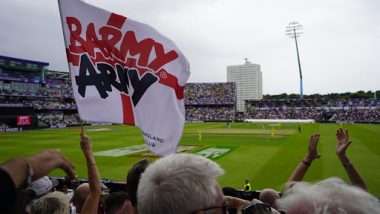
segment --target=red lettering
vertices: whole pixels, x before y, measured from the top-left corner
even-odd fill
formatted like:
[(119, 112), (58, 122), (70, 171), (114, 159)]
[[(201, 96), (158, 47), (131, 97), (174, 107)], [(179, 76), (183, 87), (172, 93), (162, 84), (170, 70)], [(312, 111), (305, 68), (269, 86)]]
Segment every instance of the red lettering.
[(97, 37), (95, 30), (94, 24), (92, 23), (91, 23), (87, 26), (86, 37), (86, 49), (90, 57), (95, 57), (95, 48), (97, 48), (98, 47), (102, 52), (104, 55), (103, 50), (101, 47), (101, 44)]
[(122, 33), (118, 30), (111, 27), (105, 26), (99, 29), (99, 34), (101, 35), (102, 39), (102, 45), (103, 45), (106, 56), (111, 56), (111, 53), (114, 53), (116, 57), (120, 59), (120, 56), (118, 52), (112, 50), (117, 49), (113, 47), (120, 41), (120, 40), (122, 36)]
[(168, 53), (164, 53), (164, 49), (162, 44), (158, 43), (155, 43), (154, 45), (154, 49), (156, 54), (156, 58), (150, 63), (148, 67), (155, 71), (156, 71), (164, 65), (178, 58), (178, 54), (173, 50), (169, 51)]
[[(82, 27), (80, 21), (74, 17), (66, 17), (66, 19), (70, 33), (70, 43), (69, 48), (71, 52), (80, 53), (86, 52), (84, 51), (86, 50), (82, 47), (85, 46), (85, 40), (81, 37)], [(76, 45), (77, 43), (77, 42), (81, 45)]]
[[(137, 63), (139, 67), (148, 67), (154, 71), (158, 71), (164, 65), (178, 58), (178, 54), (173, 50), (166, 53), (165, 52), (162, 44), (156, 42), (150, 38), (142, 40), (138, 42), (134, 32), (130, 31), (126, 32), (123, 38), (120, 30), (113, 28), (116, 27), (121, 27), (125, 20), (120, 18), (120, 16), (114, 14), (108, 19), (108, 24), (114, 27), (106, 26), (101, 27), (98, 32), (100, 36), (100, 39), (98, 38), (94, 24), (90, 23), (87, 27), (86, 32), (86, 39), (81, 38), (82, 26), (79, 20), (74, 17), (68, 17), (66, 18), (70, 33), (70, 42), (69, 49), (72, 54), (78, 54), (87, 52), (92, 59), (97, 55), (95, 49), (99, 49), (105, 58), (109, 58), (113, 55), (124, 63), (128, 55), (133, 56), (139, 55)], [(149, 63), (149, 58), (154, 47), (156, 58)], [(120, 48), (114, 47), (121, 40)]]
[(121, 28), (124, 23), (126, 19), (126, 17), (113, 13), (112, 13), (108, 20), (107, 25), (112, 26), (116, 28), (121, 29)]
[(138, 65), (142, 67), (146, 67), (148, 64), (149, 57), (154, 44), (154, 40), (150, 39), (145, 39), (139, 42), (138, 43), (135, 36), (135, 32), (129, 31), (124, 35), (120, 48), (120, 59), (124, 61), (126, 57), (127, 53), (128, 53), (132, 56), (134, 56), (138, 54), (140, 54), (138, 62)]
[[(68, 61), (77, 67), (79, 64), (80, 54), (88, 53), (93, 64), (100, 62), (104, 62), (115, 67), (117, 64), (123, 67), (135, 68), (139, 71), (139, 76), (143, 76), (150, 69), (160, 77), (160, 83), (174, 89), (178, 99), (183, 99), (183, 87), (179, 85), (176, 77), (162, 69), (164, 65), (176, 60), (179, 56), (176, 51), (172, 50), (165, 53), (163, 45), (149, 38), (138, 41), (133, 31), (128, 31), (124, 34), (119, 30), (125, 22), (126, 18), (116, 14), (111, 14), (107, 22), (107, 26), (103, 26), (96, 30), (93, 22), (87, 25), (85, 38), (81, 37), (82, 31), (82, 24), (76, 17), (66, 17), (66, 21), (70, 32), (70, 42), (69, 46), (66, 50)], [(153, 49), (156, 57), (149, 62)], [(121, 47), (115, 47), (119, 42)]]

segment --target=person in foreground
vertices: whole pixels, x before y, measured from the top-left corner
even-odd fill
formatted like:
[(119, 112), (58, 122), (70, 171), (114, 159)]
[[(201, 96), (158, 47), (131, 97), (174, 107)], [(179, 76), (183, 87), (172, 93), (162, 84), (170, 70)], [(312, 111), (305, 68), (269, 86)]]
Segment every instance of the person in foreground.
[(304, 182), (295, 183), (292, 187), (285, 192), (283, 197), (276, 202), (280, 210), (286, 210), (286, 214), (371, 214), (380, 213), (380, 204), (378, 199), (362, 189), (358, 187), (350, 185), (338, 178), (329, 178), (313, 184), (311, 184)]
[(167, 214), (171, 213), (180, 214), (220, 214), (227, 213), (228, 210), (234, 210), (243, 213), (249, 214), (248, 210), (258, 210), (265, 209), (267, 213), (279, 213), (275, 210), (272, 211), (269, 205), (264, 204), (260, 201), (255, 201), (251, 202), (238, 198), (224, 195), (217, 181), (217, 177), (223, 174), (224, 170), (216, 163), (204, 157), (192, 154), (181, 153), (169, 155), (158, 160), (149, 166), (141, 176), (137, 191), (137, 206), (139, 214)]
[(137, 196), (138, 202), (138, 214), (163, 214), (174, 213), (178, 214), (203, 213), (221, 213), (224, 206), (224, 200), (222, 191), (217, 182), (216, 178), (224, 173), (218, 164), (208, 159), (198, 155), (181, 153), (169, 155), (158, 160), (149, 166), (141, 176), (140, 182), (138, 186)]
[(7, 211), (16, 201), (17, 196), (20, 189), (22, 189), (32, 182), (46, 175), (55, 169), (59, 168), (65, 171), (70, 180), (75, 178), (74, 168), (75, 168), (74, 164), (64, 157), (59, 150), (47, 150), (42, 152), (28, 157), (24, 157), (14, 158), (5, 162), (1, 164), (0, 169), (0, 208), (1, 212), (7, 213)]
[(149, 160), (147, 159), (143, 159), (138, 162), (132, 166), (132, 167), (129, 171), (127, 177), (127, 185), (126, 183), (128, 197), (133, 207), (134, 213), (138, 213), (137, 208), (137, 194), (138, 186), (140, 181), (141, 175), (149, 165)]
[(135, 213), (134, 208), (131, 203), (126, 192), (120, 191), (118, 192), (114, 192), (110, 194), (105, 197), (104, 208), (104, 214), (133, 214)]
[(65, 213), (67, 214), (70, 212), (70, 208), (69, 203), (70, 198), (62, 192), (56, 191), (55, 191), (42, 196), (42, 197), (32, 201), (31, 204), (31, 209), (30, 213), (33, 214), (61, 214)]
[[(361, 188), (367, 192), (367, 186), (364, 180), (354, 166), (350, 161), (346, 154), (347, 149), (352, 142), (350, 141), (349, 136), (348, 130), (338, 129), (336, 133), (337, 140), (336, 153), (350, 180), (353, 185)], [(311, 136), (308, 147), (308, 151), (303, 160), (299, 163), (297, 167), (294, 171), (289, 179), (289, 182), (295, 182), (302, 181), (304, 176), (308, 170), (314, 160), (321, 157), (317, 150), (317, 146), (319, 141), (320, 136), (319, 134), (315, 134)]]
[(81, 149), (86, 160), (88, 177), (88, 183), (89, 191), (86, 200), (85, 200), (83, 205), (80, 210), (76, 210), (78, 211), (82, 214), (93, 214), (97, 213), (98, 209), (99, 202), (101, 194), (101, 186), (99, 173), (97, 168), (95, 159), (92, 152), (92, 145), (91, 141), (89, 137), (83, 133), (80, 134), (81, 139), (80, 143)]

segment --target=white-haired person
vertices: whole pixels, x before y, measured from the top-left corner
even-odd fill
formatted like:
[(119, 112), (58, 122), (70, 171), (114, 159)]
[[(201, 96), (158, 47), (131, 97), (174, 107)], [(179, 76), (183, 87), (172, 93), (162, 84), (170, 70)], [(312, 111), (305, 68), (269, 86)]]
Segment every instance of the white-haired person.
[(138, 214), (165, 214), (174, 213), (178, 214), (203, 213), (207, 210), (207, 213), (221, 213), (224, 206), (224, 200), (222, 191), (216, 179), (225, 172), (218, 164), (208, 159), (198, 155), (181, 153), (169, 155), (158, 160), (149, 166), (141, 176), (137, 194), (138, 202)]
[(66, 214), (70, 213), (70, 208), (69, 204), (70, 198), (65, 194), (61, 192), (57, 191), (55, 191), (47, 194), (31, 202), (31, 214), (62, 214), (66, 213)]
[(329, 178), (313, 184), (311, 184), (304, 182), (297, 182), (289, 189), (284, 193), (283, 197), (276, 202), (279, 210), (286, 211), (287, 214), (371, 214), (380, 213), (380, 204), (378, 199), (359, 187), (348, 184), (338, 178)]
[(224, 170), (216, 163), (202, 156), (191, 154), (180, 153), (169, 155), (158, 160), (149, 166), (141, 176), (138, 186), (137, 197), (138, 214), (200, 214), (204, 213), (211, 214), (221, 214), (226, 213), (230, 209), (240, 210), (246, 206), (250, 206), (252, 203), (242, 199), (228, 196), (224, 196), (222, 190), (217, 181), (217, 177), (223, 174)]

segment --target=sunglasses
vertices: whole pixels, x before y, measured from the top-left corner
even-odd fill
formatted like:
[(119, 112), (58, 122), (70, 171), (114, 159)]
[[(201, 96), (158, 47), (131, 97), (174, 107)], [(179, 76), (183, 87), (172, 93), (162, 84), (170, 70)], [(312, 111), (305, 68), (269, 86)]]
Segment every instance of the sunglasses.
[(191, 214), (195, 214), (200, 211), (208, 211), (214, 209), (221, 209), (222, 213), (223, 214), (227, 214), (228, 206), (228, 205), (227, 201), (224, 201), (222, 205), (223, 206), (213, 206), (201, 209), (191, 212)]
[(244, 206), (241, 210), (241, 213), (244, 214), (266, 214), (266, 213), (270, 214), (272, 213), (271, 206), (269, 204), (261, 203), (257, 203), (255, 204), (248, 204)]

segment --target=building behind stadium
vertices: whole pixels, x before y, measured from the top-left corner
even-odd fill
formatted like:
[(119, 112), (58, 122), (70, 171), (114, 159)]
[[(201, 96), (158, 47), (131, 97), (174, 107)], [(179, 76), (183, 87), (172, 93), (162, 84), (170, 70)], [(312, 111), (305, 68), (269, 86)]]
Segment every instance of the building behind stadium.
[(239, 112), (246, 112), (245, 105), (245, 100), (259, 100), (263, 98), (262, 83), (262, 74), (260, 65), (251, 63), (246, 59), (245, 64), (241, 65), (235, 65), (227, 66), (227, 82), (236, 82), (236, 110)]

